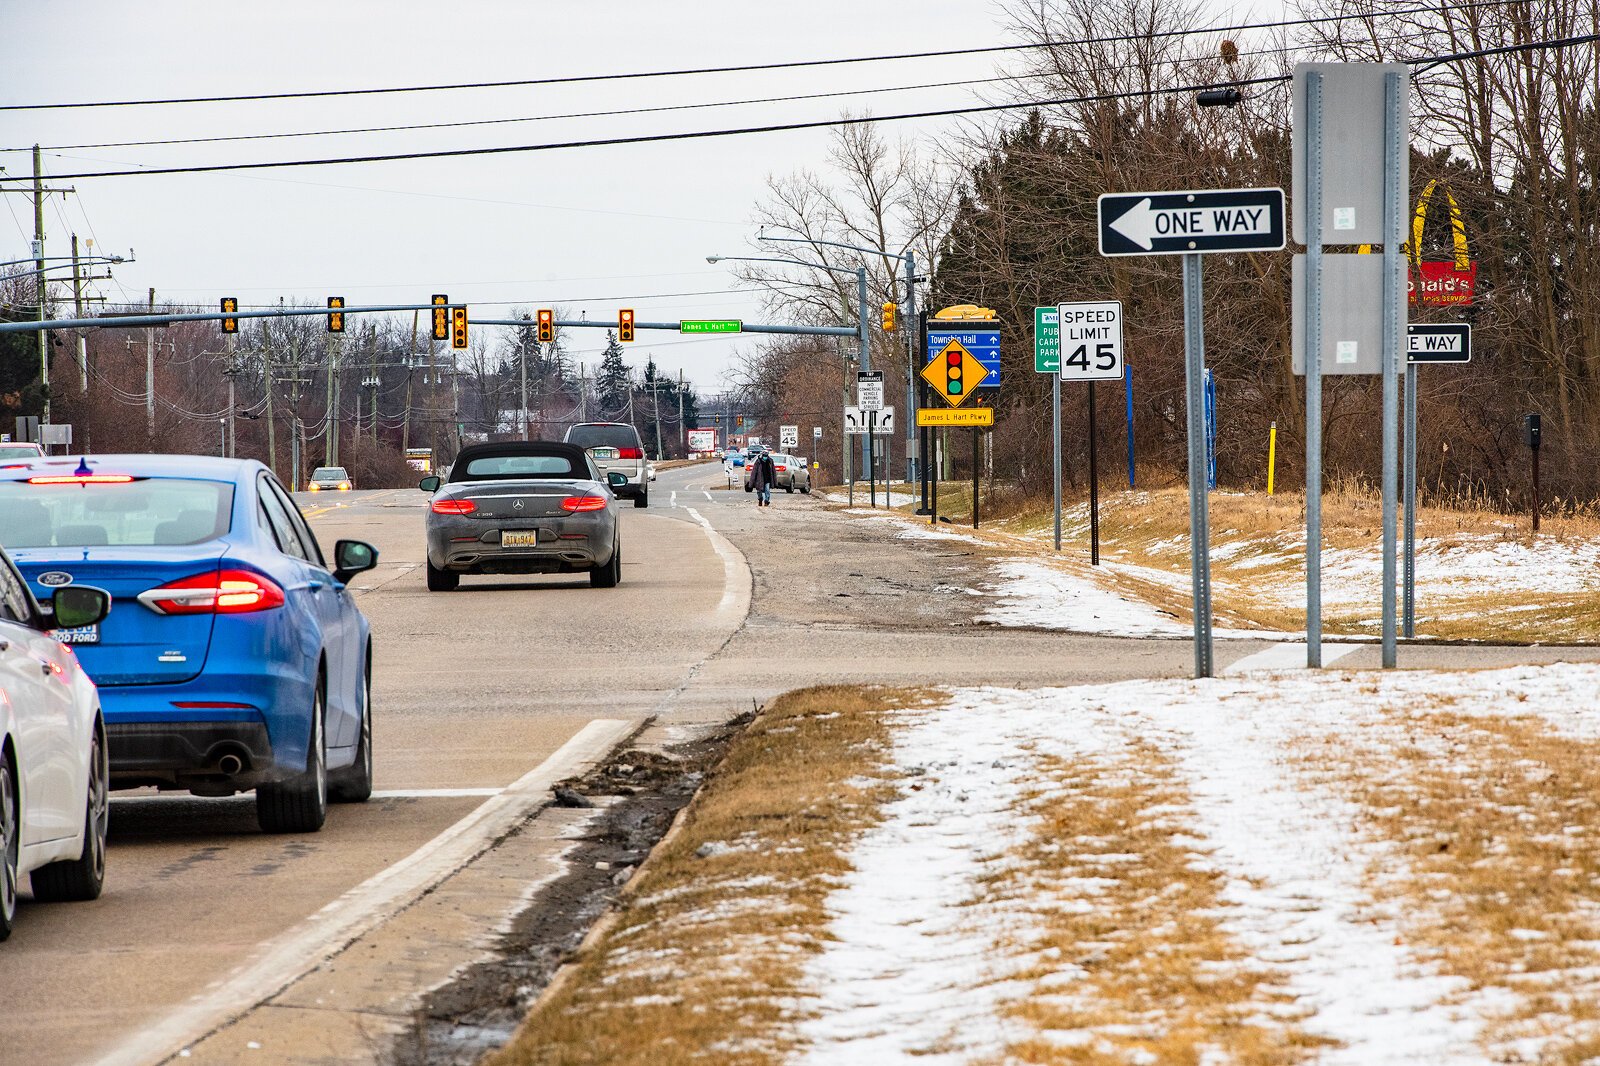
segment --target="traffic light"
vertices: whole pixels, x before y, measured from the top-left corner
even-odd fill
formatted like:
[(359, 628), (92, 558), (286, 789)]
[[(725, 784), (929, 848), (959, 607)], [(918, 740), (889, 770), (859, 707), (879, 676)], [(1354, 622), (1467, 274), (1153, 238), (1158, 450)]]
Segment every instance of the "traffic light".
[(344, 329), (344, 313), (331, 309), (344, 308), (344, 297), (332, 296), (327, 299), (327, 305), (330, 311), (327, 317), (327, 332), (332, 333), (342, 333)]
[(468, 349), (468, 315), (466, 306), (457, 306), (450, 308), (451, 324), (451, 349)]
[(549, 309), (540, 309), (537, 313), (537, 338), (539, 343), (550, 343), (554, 341), (554, 328), (553, 311)]
[[(220, 305), (220, 311), (226, 314), (238, 311), (238, 298), (228, 297), (222, 299)], [(225, 318), (221, 320), (223, 334), (236, 334), (238, 330), (238, 320), (234, 318)]]
[(632, 342), (634, 338), (634, 311), (630, 309), (621, 309), (619, 313), (618, 340), (622, 342)]
[(434, 306), (433, 315), (433, 340), (449, 340), (450, 333), (449, 324), (448, 295), (436, 294), (431, 297)]
[(894, 332), (896, 325), (896, 319), (897, 305), (893, 302), (885, 302), (882, 306), (882, 329), (886, 332)]

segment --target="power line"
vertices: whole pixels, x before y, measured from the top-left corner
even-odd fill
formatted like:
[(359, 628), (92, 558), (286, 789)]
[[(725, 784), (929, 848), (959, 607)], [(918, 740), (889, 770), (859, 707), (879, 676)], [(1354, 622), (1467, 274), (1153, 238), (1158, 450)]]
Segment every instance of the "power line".
[[(281, 168), (518, 154), (558, 150), (670, 142), (807, 130), (900, 121), (972, 115), (1200, 92), (1208, 89), (1235, 88), (1289, 82), (1290, 75), (1274, 76), (1044, 100), (973, 106), (878, 116), (851, 117), (758, 126), (522, 145), (246, 163), (214, 164), (168, 167), (141, 167), (132, 170), (85, 172), (54, 175), (57, 180), (115, 177), (234, 172)], [(1566, 47), (1600, 40), (1600, 33), (1407, 60), (1408, 65), (1422, 64), (1422, 73), (1441, 64), (1492, 55)], [(0, 178), (17, 182), (23, 178)]]
[[(1048, 71), (1033, 73), (1011, 74), (994, 77), (815, 93), (546, 115), (387, 126), (250, 134), (43, 146), (41, 151), (56, 152), (95, 149), (186, 145), (418, 131), (595, 118), (616, 117), (863, 96), (941, 88), (954, 88), (1060, 77), (1063, 72)], [(1238, 52), (1240, 58), (1284, 54), (1295, 50), (1294, 45)], [(1158, 67), (1193, 62), (1191, 57), (1157, 60)], [(31, 152), (31, 146), (0, 148), (0, 152)], [(1084, 74), (1090, 71), (1077, 70), (1067, 73)]]
[[(1028, 51), (1060, 47), (1138, 42), (1182, 36), (1318, 25), (1372, 17), (1367, 12), (1260, 23), (1242, 23), (1217, 27), (1003, 45), (865, 56), (735, 65), (499, 81), (210, 96), (0, 105), (0, 111), (19, 111), (236, 102), (354, 96), (604, 82), (727, 73), (770, 71)], [(1492, 6), (1519, 0), (1479, 0), (1473, 3), (1452, 5), (1453, 10)], [(1428, 13), (1438, 10), (1432, 5), (1383, 12), (1387, 16)]]

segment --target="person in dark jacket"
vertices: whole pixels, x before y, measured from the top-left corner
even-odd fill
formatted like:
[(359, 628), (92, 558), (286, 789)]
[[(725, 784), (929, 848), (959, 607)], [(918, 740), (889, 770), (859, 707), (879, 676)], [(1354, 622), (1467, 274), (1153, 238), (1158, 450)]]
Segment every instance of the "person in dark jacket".
[(772, 489), (775, 479), (775, 465), (770, 452), (764, 451), (754, 461), (754, 468), (752, 476), (752, 486), (757, 495), (758, 506), (770, 506)]

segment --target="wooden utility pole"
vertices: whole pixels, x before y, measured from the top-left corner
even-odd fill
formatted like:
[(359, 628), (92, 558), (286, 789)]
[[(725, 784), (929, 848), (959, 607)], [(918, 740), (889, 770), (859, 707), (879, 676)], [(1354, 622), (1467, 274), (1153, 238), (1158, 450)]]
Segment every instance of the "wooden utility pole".
[(417, 336), (420, 311), (414, 311), (413, 324), (407, 368), (407, 377), (405, 399), (405, 408), (402, 426), (402, 454), (410, 450), (410, 436), (413, 402), (413, 380), (417, 349)]
[[(71, 238), (75, 316), (81, 320), (84, 316), (82, 277), (80, 271), (78, 237), (74, 232)], [(85, 332), (80, 329), (76, 331), (76, 344), (77, 362), (80, 375), (80, 393), (86, 395), (88, 390), (86, 340)]]
[[(146, 342), (146, 398), (147, 437), (153, 441), (155, 434), (155, 336), (154, 328), (148, 326), (145, 330)], [(153, 315), (155, 307), (155, 290), (152, 286), (149, 290), (149, 310)]]
[[(37, 317), (40, 322), (46, 320), (47, 284), (45, 273), (44, 252), (45, 237), (43, 205), (45, 193), (42, 182), (41, 148), (36, 144), (33, 148), (33, 185), (35, 214), (34, 253), (36, 273)], [(51, 419), (50, 383), (47, 332), (41, 329), (36, 334), (43, 390), (43, 407), (41, 424), (49, 424)]]

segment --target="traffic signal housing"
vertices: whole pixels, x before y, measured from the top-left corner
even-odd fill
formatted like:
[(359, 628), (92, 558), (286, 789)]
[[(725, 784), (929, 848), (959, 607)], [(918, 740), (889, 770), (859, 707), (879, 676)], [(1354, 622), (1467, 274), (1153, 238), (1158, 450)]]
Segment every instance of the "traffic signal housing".
[(885, 302), (882, 306), (882, 329), (886, 332), (894, 332), (896, 328), (896, 321), (897, 305), (892, 302)]
[(456, 306), (450, 308), (451, 328), (450, 337), (452, 349), (468, 349), (468, 315), (466, 306)]
[[(220, 303), (220, 311), (225, 314), (237, 312), (238, 308), (238, 298), (228, 297), (222, 299)], [(236, 334), (238, 330), (238, 318), (225, 318), (221, 320), (223, 334)]]
[(630, 309), (621, 309), (619, 313), (618, 334), (618, 340), (622, 342), (632, 342), (634, 338), (634, 311)]
[(553, 311), (549, 309), (539, 309), (537, 313), (537, 339), (539, 343), (554, 343), (554, 328)]
[(434, 306), (432, 335), (434, 340), (442, 341), (450, 338), (448, 295), (436, 294), (431, 297)]
[(327, 300), (327, 305), (330, 311), (327, 317), (327, 332), (332, 333), (342, 333), (344, 329), (344, 316), (342, 312), (334, 309), (344, 308), (344, 298), (339, 296), (330, 296)]

